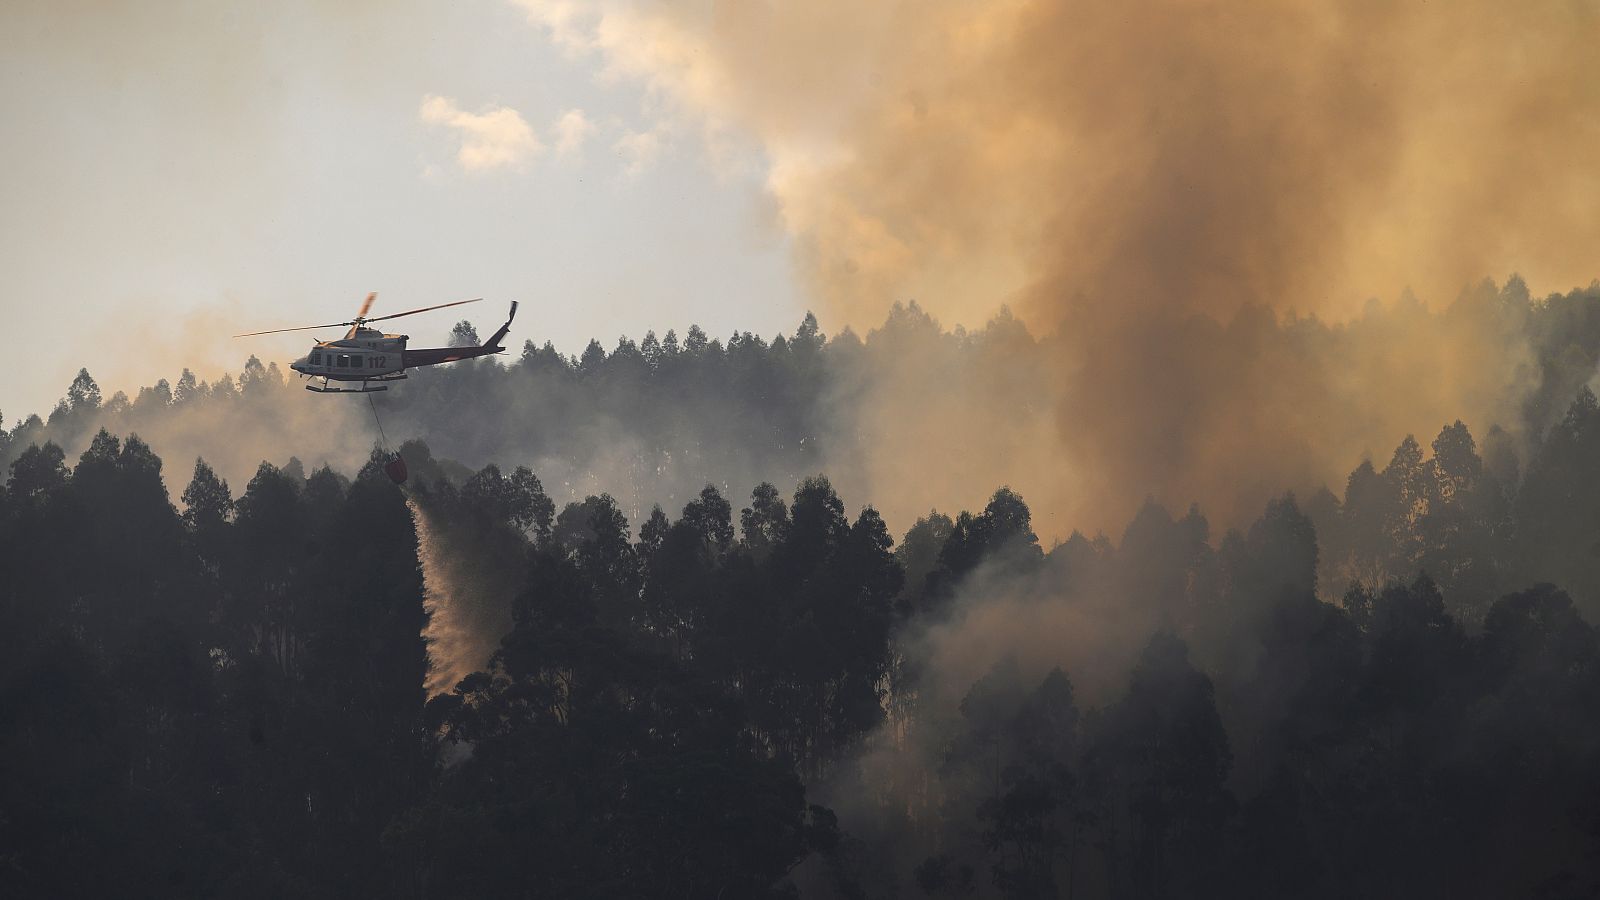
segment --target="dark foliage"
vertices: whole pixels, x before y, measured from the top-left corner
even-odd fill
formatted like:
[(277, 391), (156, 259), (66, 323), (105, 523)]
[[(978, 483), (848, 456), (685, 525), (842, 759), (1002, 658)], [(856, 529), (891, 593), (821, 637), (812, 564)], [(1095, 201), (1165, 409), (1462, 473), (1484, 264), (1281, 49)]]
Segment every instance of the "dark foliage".
[[(1198, 508), (1178, 517), (1148, 502), (1117, 541), (1079, 536), (1045, 550), (1021, 495), (1001, 487), (982, 511), (922, 517), (897, 547), (875, 509), (851, 510), (824, 476), (754, 486), (747, 504), (707, 484), (678, 511), (632, 516), (608, 493), (559, 505), (529, 468), (471, 470), (412, 442), (408, 494), (383, 477), (380, 454), (354, 475), (262, 463), (239, 494), (202, 459), (181, 492), (143, 440), (99, 431), (72, 465), (54, 442), (11, 448), (0, 511), (0, 893), (6, 896), (613, 897), (909, 896), (1102, 897), (1593, 896), (1600, 879), (1600, 639), (1600, 403), (1577, 386), (1564, 416), (1533, 410), (1553, 422), (1521, 463), (1452, 422), (1427, 447), (1408, 437), (1384, 467), (1361, 463), (1339, 494), (1276, 498), (1250, 526), (1215, 537)], [(516, 590), (478, 670), (429, 699), (429, 623), (416, 520), (417, 510), (505, 562)], [(523, 364), (564, 378), (627, 381), (626, 368), (681, 366), (708, 383), (732, 376), (786, 390), (817, 371), (821, 340), (811, 322), (780, 351), (746, 336), (723, 347), (697, 331), (566, 360), (531, 349)], [(1071, 625), (1001, 649), (969, 639), (995, 627), (996, 610), (1020, 618), (1061, 611)], [(109, 405), (86, 372), (72, 383), (60, 427)], [(198, 402), (192, 376), (149, 403)], [(255, 365), (239, 390), (258, 390), (274, 376)], [(962, 670), (950, 646), (983, 658)]]

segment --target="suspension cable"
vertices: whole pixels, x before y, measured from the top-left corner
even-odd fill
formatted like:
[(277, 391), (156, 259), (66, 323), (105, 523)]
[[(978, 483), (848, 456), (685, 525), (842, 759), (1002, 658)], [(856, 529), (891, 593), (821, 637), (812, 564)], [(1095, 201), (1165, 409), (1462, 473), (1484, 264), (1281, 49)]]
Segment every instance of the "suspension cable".
[(391, 452), (381, 423), (381, 419), (378, 414), (372, 395), (368, 392), (369, 407), (371, 408), (374, 419), (380, 434), (380, 446), (386, 454)]

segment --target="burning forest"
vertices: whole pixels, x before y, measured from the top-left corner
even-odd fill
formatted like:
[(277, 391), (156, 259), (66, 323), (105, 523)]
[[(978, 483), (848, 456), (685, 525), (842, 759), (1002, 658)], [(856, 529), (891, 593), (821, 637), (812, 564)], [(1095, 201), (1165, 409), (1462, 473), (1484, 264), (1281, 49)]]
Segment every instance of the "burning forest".
[[(119, 338), (19, 343), (0, 440), (0, 891), (4, 896), (908, 898), (1589, 897), (1600, 893), (1600, 184), (1600, 82), (1587, 59), (1600, 11), (1586, 3), (1147, 2), (1124, 8), (1003, 0), (893, 5), (514, 0), (477, 9), (58, 10), (26, 2), (0, 14), (9, 68), (0, 106), (39, 140), (0, 146), (18, 187), (0, 263), (0, 321), (21, 335), (44, 322), (40, 287), (63, 278)], [(322, 312), (238, 290), (242, 275), (294, 297), (355, 264), (426, 291), (491, 298), (437, 341), (365, 328), (392, 313), (372, 305), (314, 342), (220, 343), (247, 299), (272, 321), (329, 321)], [(93, 120), (126, 141), (77, 178)]]

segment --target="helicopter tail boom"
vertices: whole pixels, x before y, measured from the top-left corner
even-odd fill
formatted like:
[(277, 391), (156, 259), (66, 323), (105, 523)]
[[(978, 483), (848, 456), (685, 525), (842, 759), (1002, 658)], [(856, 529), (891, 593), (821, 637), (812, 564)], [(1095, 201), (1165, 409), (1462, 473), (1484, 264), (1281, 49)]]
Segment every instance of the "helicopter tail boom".
[(499, 353), (505, 349), (500, 343), (507, 333), (517, 310), (517, 302), (513, 300), (507, 322), (482, 345), (450, 348), (408, 349), (403, 352), (403, 368), (409, 368), (451, 362)]

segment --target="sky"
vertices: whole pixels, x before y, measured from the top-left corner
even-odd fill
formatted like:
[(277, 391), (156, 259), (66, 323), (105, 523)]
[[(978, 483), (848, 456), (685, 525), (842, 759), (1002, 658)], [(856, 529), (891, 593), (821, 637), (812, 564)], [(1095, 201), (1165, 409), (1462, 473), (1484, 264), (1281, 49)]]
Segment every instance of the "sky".
[[(109, 395), (194, 369), (203, 379), (238, 370), (251, 353), (282, 363), (301, 354), (315, 333), (234, 340), (237, 332), (338, 321), (353, 314), (367, 291), (378, 291), (377, 314), (473, 297), (487, 298), (462, 313), (482, 329), (498, 326), (511, 299), (523, 303), (512, 334), (578, 354), (591, 336), (606, 343), (697, 323), (711, 333), (792, 331), (807, 310), (794, 276), (789, 243), (762, 188), (768, 167), (760, 145), (731, 138), (708, 143), (643, 82), (612, 73), (604, 56), (564, 44), (525, 7), (499, 0), (440, 3), (95, 3), (14, 1), (0, 7), (0, 308), (13, 364), (0, 383), (0, 411), (8, 425), (32, 412), (47, 413), (83, 365)], [(395, 321), (421, 347), (443, 341), (459, 316), (452, 310)]]
[[(379, 314), (481, 295), (468, 316), (482, 329), (497, 327), (511, 299), (525, 304), (511, 335), (579, 353), (586, 342), (698, 324), (712, 334), (791, 331), (810, 307), (830, 335), (848, 326), (870, 338), (895, 303), (915, 300), (945, 328), (1016, 322), (1051, 341), (1045, 371), (1026, 374), (1000, 349), (969, 373), (925, 372), (915, 354), (897, 354), (856, 402), (882, 430), (861, 495), (891, 508), (902, 498), (974, 504), (1005, 482), (1062, 522), (1116, 523), (1145, 495), (1182, 507), (1341, 481), (1353, 463), (1460, 418), (1478, 434), (1520, 427), (1516, 417), (1540, 370), (1532, 348), (1496, 316), (1431, 318), (1487, 280), (1519, 275), (1535, 297), (1596, 284), (1600, 223), (1600, 73), (1592, 63), (1600, 0), (1374, 3), (1369, 0), (1144, 0), (1134, 5), (1075, 0), (490, 0), (252, 4), (12, 0), (0, 7), (0, 307), (12, 365), (0, 387), (6, 422), (50, 407), (85, 364), (108, 395), (191, 369), (204, 379), (238, 368), (250, 353), (281, 362), (305, 353), (308, 334), (234, 341), (234, 333), (341, 320), (374, 290)], [(1335, 328), (1341, 354), (1294, 354), (1279, 336), (1304, 321)], [(458, 312), (401, 320), (417, 346), (443, 341)], [(985, 414), (1010, 408), (995, 397), (1029, 408), (1000, 453)]]

